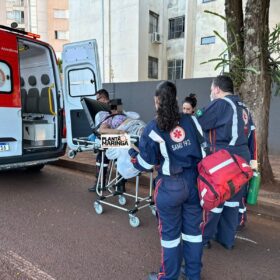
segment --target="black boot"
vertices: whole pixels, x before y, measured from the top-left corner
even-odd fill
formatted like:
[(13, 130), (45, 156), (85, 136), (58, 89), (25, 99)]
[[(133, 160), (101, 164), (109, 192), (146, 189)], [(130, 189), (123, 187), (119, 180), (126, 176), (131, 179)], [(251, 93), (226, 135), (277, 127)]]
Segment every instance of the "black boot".
[(203, 247), (207, 249), (211, 249), (212, 247), (212, 245), (210, 241), (207, 241), (207, 242), (203, 244)]
[[(88, 188), (88, 191), (91, 192), (96, 192), (96, 189), (99, 175), (100, 171), (100, 167), (98, 166), (96, 166), (96, 181), (94, 185), (90, 188)], [(106, 187), (106, 179), (107, 169), (109, 168), (105, 167), (103, 169), (103, 188), (102, 190), (105, 191), (106, 190), (105, 185)], [(101, 190), (101, 183), (99, 181), (99, 190)]]
[(124, 179), (122, 179), (117, 185), (117, 189), (115, 190), (119, 193), (123, 193), (126, 192), (125, 184), (126, 180)]

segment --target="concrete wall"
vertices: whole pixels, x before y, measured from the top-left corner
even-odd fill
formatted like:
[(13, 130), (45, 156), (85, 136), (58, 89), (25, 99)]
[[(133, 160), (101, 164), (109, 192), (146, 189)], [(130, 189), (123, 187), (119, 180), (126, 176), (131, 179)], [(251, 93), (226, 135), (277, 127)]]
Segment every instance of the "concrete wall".
[(275, 154), (280, 155), (280, 146), (279, 142), (280, 136), (280, 117), (279, 113), (280, 103), (280, 96), (275, 96), (274, 93), (271, 99), (270, 115), (269, 124), (269, 150), (270, 154)]
[[(122, 98), (124, 105), (124, 109), (128, 111), (135, 111), (139, 113), (144, 121), (147, 122), (153, 118), (155, 114), (154, 103), (153, 98), (156, 86), (160, 81), (154, 82), (145, 82), (123, 83), (112, 83), (110, 84), (106, 83), (102, 85), (108, 90), (111, 98)], [(184, 79), (175, 81), (178, 92), (178, 98), (179, 106), (182, 107), (182, 102), (185, 96), (192, 92), (196, 93), (198, 101), (198, 108), (206, 106), (209, 102), (210, 89), (212, 78), (198, 78), (196, 79)], [(279, 113), (280, 103), (280, 96), (274, 96), (274, 93), (271, 100), (270, 120), (269, 127), (269, 153), (280, 155), (280, 147), (279, 143), (280, 133), (280, 124), (279, 126), (280, 118)]]
[[(62, 39), (55, 39), (55, 31), (61, 32), (65, 32), (65, 33), (69, 32), (69, 22), (68, 18), (55, 18), (54, 14), (54, 10), (59, 10), (68, 11), (68, 0), (62, 0), (58, 1), (54, 0), (48, 0), (47, 6), (48, 16), (47, 21), (48, 37), (48, 41), (54, 48), (58, 56), (61, 57), (61, 53), (63, 48), (63, 45), (69, 42), (68, 38)], [(40, 18), (39, 15), (38, 13), (38, 18)], [(40, 26), (39, 23), (38, 26)]]
[(49, 29), (50, 27), (48, 24), (48, 17), (50, 12), (48, 9), (48, 5), (47, 1), (37, 1), (37, 10), (36, 14), (37, 22), (37, 33), (40, 34), (41, 38), (39, 38), (43, 41), (49, 42), (54, 48), (54, 49), (58, 51), (55, 45), (53, 45), (53, 41), (50, 41), (49, 33)]
[(269, 13), (270, 21), (270, 32), (276, 25), (276, 24), (280, 25), (280, 17), (279, 15), (280, 11), (279, 0), (270, 0), (270, 15)]
[[(111, 81), (128, 81), (138, 81), (139, 73), (138, 68), (139, 58), (138, 60), (139, 52), (138, 50), (140, 38), (139, 33), (139, 19), (140, 15), (139, 8), (139, 0), (122, 0), (120, 1), (111, 1), (111, 73)], [(125, 72), (126, 74), (126, 78), (122, 77)]]
[(6, 5), (5, 1), (0, 1), (0, 24), (3, 25), (7, 25), (6, 11), (7, 11), (6, 9)]
[(198, 0), (197, 2), (196, 19), (196, 35), (195, 39), (194, 62), (194, 66), (193, 77), (206, 77), (218, 75), (221, 71), (221, 69), (214, 71), (214, 68), (217, 63), (209, 63), (201, 65), (201, 63), (210, 59), (217, 58), (219, 54), (226, 49), (226, 45), (216, 36), (215, 44), (201, 45), (201, 37), (215, 36), (213, 31), (215, 30), (222, 36), (226, 38), (226, 31), (225, 22), (220, 18), (210, 14), (207, 14), (203, 11), (207, 10), (215, 12), (219, 14), (224, 15), (224, 0), (220, 0), (204, 3)]
[(70, 40), (72, 42), (95, 38), (98, 43), (98, 49), (100, 60), (100, 65), (102, 76), (102, 80), (111, 82), (116, 81), (138, 81), (139, 73), (138, 74), (139, 40), (139, 0), (87, 0), (83, 1), (69, 0)]

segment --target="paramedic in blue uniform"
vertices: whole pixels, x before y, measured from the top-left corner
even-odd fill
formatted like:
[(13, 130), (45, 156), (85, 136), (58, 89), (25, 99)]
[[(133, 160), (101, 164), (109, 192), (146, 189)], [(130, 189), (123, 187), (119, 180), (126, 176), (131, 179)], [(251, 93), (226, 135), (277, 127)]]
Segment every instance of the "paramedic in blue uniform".
[(179, 278), (181, 264), (183, 256), (186, 264), (185, 272), (189, 280), (193, 280), (200, 279), (201, 269), (202, 265), (201, 261), (203, 248), (202, 241), (202, 235), (200, 226), (202, 221), (202, 210), (200, 206), (198, 192), (196, 187), (197, 173), (197, 164), (201, 159), (201, 149), (196, 137), (195, 127), (190, 115), (180, 115), (176, 95), (176, 86), (170, 82), (166, 81), (161, 83), (157, 86), (154, 99), (156, 111), (156, 118), (148, 123), (141, 137), (139, 145), (139, 152), (134, 149), (130, 149), (131, 160), (135, 167), (141, 171), (149, 170), (155, 167), (158, 172), (154, 197), (156, 207), (158, 215), (158, 226), (162, 250), (162, 257), (160, 271), (159, 273), (150, 273), (148, 280), (158, 279), (163, 280)]
[[(202, 114), (197, 118), (205, 134), (212, 152), (222, 149), (226, 149), (231, 153), (236, 154), (244, 158), (253, 167), (256, 161), (249, 162), (252, 159), (256, 159), (255, 129), (250, 112), (237, 95), (234, 95), (233, 83), (230, 77), (223, 75), (215, 77), (211, 86), (210, 104), (202, 110)], [(242, 203), (246, 192), (246, 186), (244, 186), (236, 195), (224, 203), (207, 213), (203, 235), (203, 240), (204, 246), (210, 248), (211, 246), (210, 240), (214, 238), (227, 249), (232, 249), (234, 245), (236, 232), (238, 224), (238, 220), (239, 208), (245, 210)]]
[[(95, 178), (96, 176), (96, 181), (92, 187), (88, 188), (88, 191), (92, 192), (96, 192), (97, 182), (98, 182), (98, 178), (100, 171), (101, 164), (102, 158), (102, 153), (99, 149), (96, 158), (96, 173)], [(108, 91), (105, 89), (100, 89), (93, 95), (96, 96), (96, 100), (100, 102), (105, 104), (109, 104), (110, 100)], [(109, 161), (105, 154), (104, 156), (103, 171), (103, 188), (105, 185), (106, 181), (106, 177)], [(89, 138), (89, 140), (94, 140)], [(94, 135), (94, 139), (95, 139), (95, 135), (93, 134)]]

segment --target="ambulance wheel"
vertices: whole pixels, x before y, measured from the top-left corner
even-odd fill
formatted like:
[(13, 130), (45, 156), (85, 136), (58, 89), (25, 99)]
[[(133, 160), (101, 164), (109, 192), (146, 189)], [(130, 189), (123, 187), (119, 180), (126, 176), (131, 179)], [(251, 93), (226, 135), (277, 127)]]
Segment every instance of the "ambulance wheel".
[(103, 207), (100, 203), (96, 202), (94, 202), (94, 206), (95, 212), (99, 215), (101, 215), (103, 212)]
[(45, 164), (38, 164), (40, 165), (36, 165), (27, 167), (27, 170), (33, 172), (39, 172), (43, 169), (44, 165)]
[(138, 227), (140, 224), (140, 219), (139, 218), (135, 216), (131, 216), (129, 219), (129, 221), (130, 225), (134, 228)]
[(118, 201), (121, 206), (122, 204), (122, 206), (126, 205), (126, 201), (127, 203), (126, 198), (126, 197), (122, 195), (119, 195)]

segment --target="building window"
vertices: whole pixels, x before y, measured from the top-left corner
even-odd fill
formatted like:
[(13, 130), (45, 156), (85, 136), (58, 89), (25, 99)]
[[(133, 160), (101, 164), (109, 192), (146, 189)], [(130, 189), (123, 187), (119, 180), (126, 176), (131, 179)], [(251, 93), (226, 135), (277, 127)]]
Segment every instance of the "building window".
[(174, 19), (169, 19), (169, 39), (182, 38), (184, 37), (185, 19), (185, 18), (183, 15), (182, 17), (172, 18)]
[(54, 18), (63, 19), (68, 19), (69, 17), (69, 11), (67, 10), (63, 10), (55, 9), (54, 12)]
[(158, 79), (158, 58), (152, 57), (149, 56), (148, 59), (148, 78), (157, 79)]
[(6, 1), (15, 6), (22, 6), (20, 7), (24, 6), (24, 0), (6, 0)]
[(215, 44), (215, 36), (209, 36), (207, 37), (202, 37), (201, 40), (201, 45), (214, 44)]
[(23, 24), (24, 22), (24, 11), (14, 10), (12, 11), (8, 11), (7, 14), (7, 19), (12, 20), (20, 24)]
[(202, 3), (206, 3), (216, 1), (214, 0), (202, 0)]
[(69, 40), (69, 32), (67, 31), (59, 31), (55, 30), (55, 39), (62, 40)]
[(168, 63), (168, 80), (182, 79), (183, 77), (183, 60), (179, 60), (181, 59), (177, 60), (169, 60)]
[(149, 33), (159, 32), (158, 31), (158, 25), (159, 15), (151, 11), (149, 11)]

